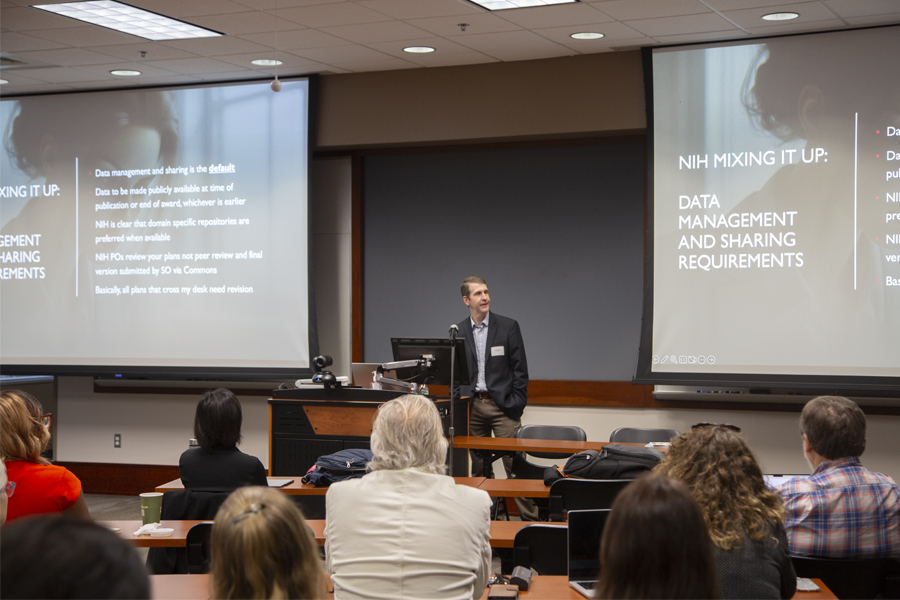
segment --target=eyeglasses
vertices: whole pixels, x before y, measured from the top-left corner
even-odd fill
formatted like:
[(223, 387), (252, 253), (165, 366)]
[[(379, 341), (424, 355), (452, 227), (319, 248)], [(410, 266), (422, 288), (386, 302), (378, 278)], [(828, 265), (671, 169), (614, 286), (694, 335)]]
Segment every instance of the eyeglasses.
[(7, 494), (7, 496), (12, 497), (16, 486), (16, 482), (8, 482), (6, 486), (4, 487), (3, 492)]
[(722, 427), (736, 432), (741, 434), (741, 428), (736, 426), (732, 424), (723, 423), (719, 423), (701, 422), (691, 426), (691, 430), (712, 427)]
[(48, 428), (50, 428), (52, 421), (52, 414), (44, 414), (46, 415), (42, 415), (42, 421), (44, 426)]

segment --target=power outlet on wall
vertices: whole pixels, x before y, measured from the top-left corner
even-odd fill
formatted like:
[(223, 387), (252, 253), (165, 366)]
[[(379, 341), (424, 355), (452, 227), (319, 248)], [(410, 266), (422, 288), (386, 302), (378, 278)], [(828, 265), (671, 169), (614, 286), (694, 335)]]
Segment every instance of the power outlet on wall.
[(117, 433), (115, 434), (114, 435), (114, 448), (121, 448), (121, 434)]

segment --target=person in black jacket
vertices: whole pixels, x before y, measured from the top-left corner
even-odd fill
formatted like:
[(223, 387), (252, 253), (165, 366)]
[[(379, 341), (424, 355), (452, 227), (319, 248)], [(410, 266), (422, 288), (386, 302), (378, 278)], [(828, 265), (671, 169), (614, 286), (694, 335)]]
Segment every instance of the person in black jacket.
[(195, 416), (194, 431), (199, 447), (190, 448), (182, 454), (179, 461), (180, 475), (185, 489), (200, 491), (230, 491), (243, 486), (267, 486), (266, 472), (260, 460), (237, 449), (241, 439), (242, 412), (239, 399), (228, 389), (218, 389), (206, 393), (198, 403)]

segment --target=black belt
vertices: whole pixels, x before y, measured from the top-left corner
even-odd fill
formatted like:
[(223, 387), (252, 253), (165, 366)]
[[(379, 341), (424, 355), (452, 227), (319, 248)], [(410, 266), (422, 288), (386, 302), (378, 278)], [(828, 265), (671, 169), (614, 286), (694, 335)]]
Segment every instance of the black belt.
[(473, 395), (474, 397), (484, 399), (491, 399), (491, 397), (489, 393), (485, 391), (475, 391)]

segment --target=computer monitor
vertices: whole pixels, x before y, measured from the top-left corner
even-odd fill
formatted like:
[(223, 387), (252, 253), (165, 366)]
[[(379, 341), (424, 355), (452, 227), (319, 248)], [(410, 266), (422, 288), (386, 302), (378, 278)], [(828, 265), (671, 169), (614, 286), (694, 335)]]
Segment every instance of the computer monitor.
[[(421, 368), (397, 369), (397, 379), (413, 380), (420, 384), (450, 385), (450, 354), (451, 348), (449, 339), (419, 338), (392, 338), (391, 341), (394, 361), (417, 360), (423, 355), (432, 355), (436, 358), (431, 369), (427, 371)], [(455, 371), (453, 381), (454, 385), (470, 385), (465, 340), (461, 338), (456, 340)]]

